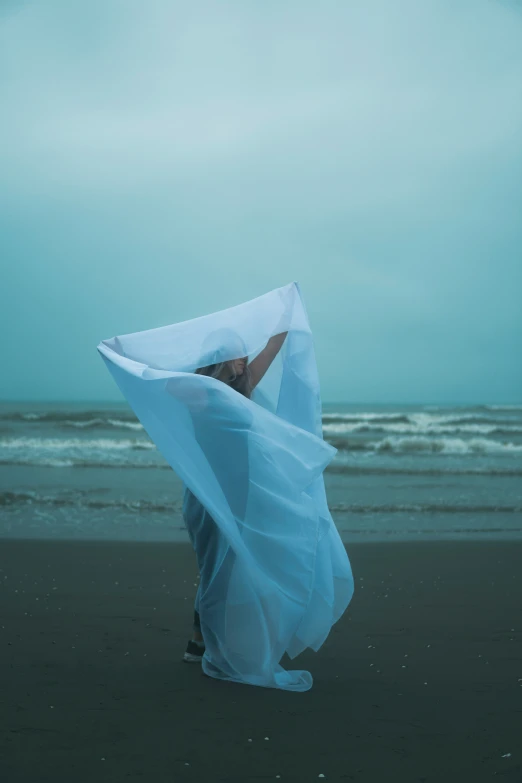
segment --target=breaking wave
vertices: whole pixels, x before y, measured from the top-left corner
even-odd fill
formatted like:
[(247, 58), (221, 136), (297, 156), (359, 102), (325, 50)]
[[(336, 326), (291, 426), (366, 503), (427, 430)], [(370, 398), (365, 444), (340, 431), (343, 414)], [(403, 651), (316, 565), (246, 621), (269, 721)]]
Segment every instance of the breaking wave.
[(353, 439), (338, 437), (329, 437), (328, 441), (339, 450), (350, 452), (360, 451), (364, 452), (405, 454), (422, 453), (434, 453), (459, 455), (474, 454), (517, 454), (522, 453), (522, 444), (518, 445), (510, 442), (489, 440), (485, 438), (473, 438), (469, 440), (454, 438), (404, 437), (388, 437), (378, 441), (366, 442)]

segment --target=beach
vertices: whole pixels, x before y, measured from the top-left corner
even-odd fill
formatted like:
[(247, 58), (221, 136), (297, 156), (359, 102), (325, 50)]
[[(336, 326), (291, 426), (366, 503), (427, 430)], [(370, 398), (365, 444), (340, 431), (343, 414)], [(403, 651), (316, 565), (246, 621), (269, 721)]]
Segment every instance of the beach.
[(441, 782), (522, 781), (522, 635), (521, 542), (455, 541), (355, 543), (348, 546), (356, 587), (352, 602), (318, 653), (308, 650), (293, 661), (284, 656), (282, 666), (310, 670), (315, 680), (310, 692), (294, 693), (217, 681), (202, 675), (201, 667), (181, 661), (191, 627), (198, 572), (191, 545), (165, 542), (3, 540), (0, 547), (0, 599), (2, 660), (0, 778), (7, 783), (122, 781), (171, 782), (258, 781), (356, 781)]

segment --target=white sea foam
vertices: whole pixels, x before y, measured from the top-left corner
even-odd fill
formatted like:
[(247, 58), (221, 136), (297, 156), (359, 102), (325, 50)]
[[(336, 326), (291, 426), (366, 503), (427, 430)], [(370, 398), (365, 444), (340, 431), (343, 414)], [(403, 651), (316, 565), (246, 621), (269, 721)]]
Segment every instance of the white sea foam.
[(103, 451), (134, 449), (156, 449), (155, 444), (150, 441), (139, 439), (79, 439), (42, 438), (17, 437), (13, 438), (0, 438), (0, 449), (48, 450), (65, 452), (69, 450), (80, 450), (85, 453), (90, 450)]
[(100, 418), (94, 418), (87, 420), (65, 420), (61, 422), (62, 426), (75, 427), (81, 429), (94, 427), (105, 426), (105, 421)]
[(140, 422), (136, 422), (108, 419), (109, 424), (115, 427), (133, 430), (138, 431), (144, 429), (143, 426)]
[(522, 434), (522, 427), (514, 424), (503, 423), (481, 424), (477, 423), (469, 424), (446, 424), (418, 419), (419, 420), (407, 423), (375, 423), (363, 422), (353, 423), (343, 422), (327, 423), (323, 425), (323, 434), (328, 435), (340, 435), (350, 433), (377, 432), (379, 431), (392, 433), (411, 434), (432, 434), (436, 435), (465, 433), (482, 435), (495, 434)]
[(100, 428), (108, 428), (127, 429), (135, 431), (141, 431), (144, 429), (142, 423), (135, 421), (128, 421), (117, 419), (109, 419), (93, 418), (86, 420), (80, 420), (68, 419), (60, 422), (61, 426), (81, 429)]
[(522, 446), (507, 442), (503, 443), (483, 438), (475, 438), (468, 440), (456, 438), (427, 438), (423, 437), (413, 438), (399, 438), (389, 437), (367, 447), (379, 452), (389, 451), (398, 453), (403, 452), (419, 452), (453, 454), (513, 454), (522, 453)]

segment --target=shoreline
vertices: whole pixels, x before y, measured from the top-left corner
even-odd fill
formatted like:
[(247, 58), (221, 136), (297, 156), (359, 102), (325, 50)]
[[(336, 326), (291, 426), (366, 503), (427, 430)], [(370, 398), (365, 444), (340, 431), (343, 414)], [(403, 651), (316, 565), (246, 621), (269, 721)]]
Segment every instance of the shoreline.
[[(399, 545), (415, 545), (453, 544), (457, 545), (476, 544), (490, 545), (512, 543), (522, 546), (522, 530), (496, 530), (492, 529), (481, 533), (477, 531), (469, 532), (456, 531), (452, 533), (441, 534), (434, 532), (417, 534), (417, 537), (405, 537), (402, 531), (393, 531), (386, 534), (379, 531), (363, 534), (351, 534), (344, 531), (339, 531), (342, 542), (348, 548), (368, 545), (385, 546), (390, 544)], [(145, 539), (131, 538), (127, 536), (107, 538), (95, 537), (60, 537), (49, 534), (45, 536), (31, 535), (6, 535), (4, 531), (0, 531), (0, 547), (5, 544), (28, 543), (79, 545), (85, 544), (100, 545), (127, 544), (145, 546), (190, 546), (190, 539), (184, 528), (170, 538), (159, 536), (155, 538), (150, 537), (150, 530), (145, 533)]]

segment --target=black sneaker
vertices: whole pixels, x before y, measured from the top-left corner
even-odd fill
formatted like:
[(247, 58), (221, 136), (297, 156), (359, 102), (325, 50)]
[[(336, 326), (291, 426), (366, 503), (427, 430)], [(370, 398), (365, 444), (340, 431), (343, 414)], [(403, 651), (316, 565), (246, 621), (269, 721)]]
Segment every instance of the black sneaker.
[(187, 646), (184, 656), (183, 660), (187, 662), (201, 663), (202, 658), (205, 651), (204, 643), (199, 644), (193, 640), (189, 640)]

